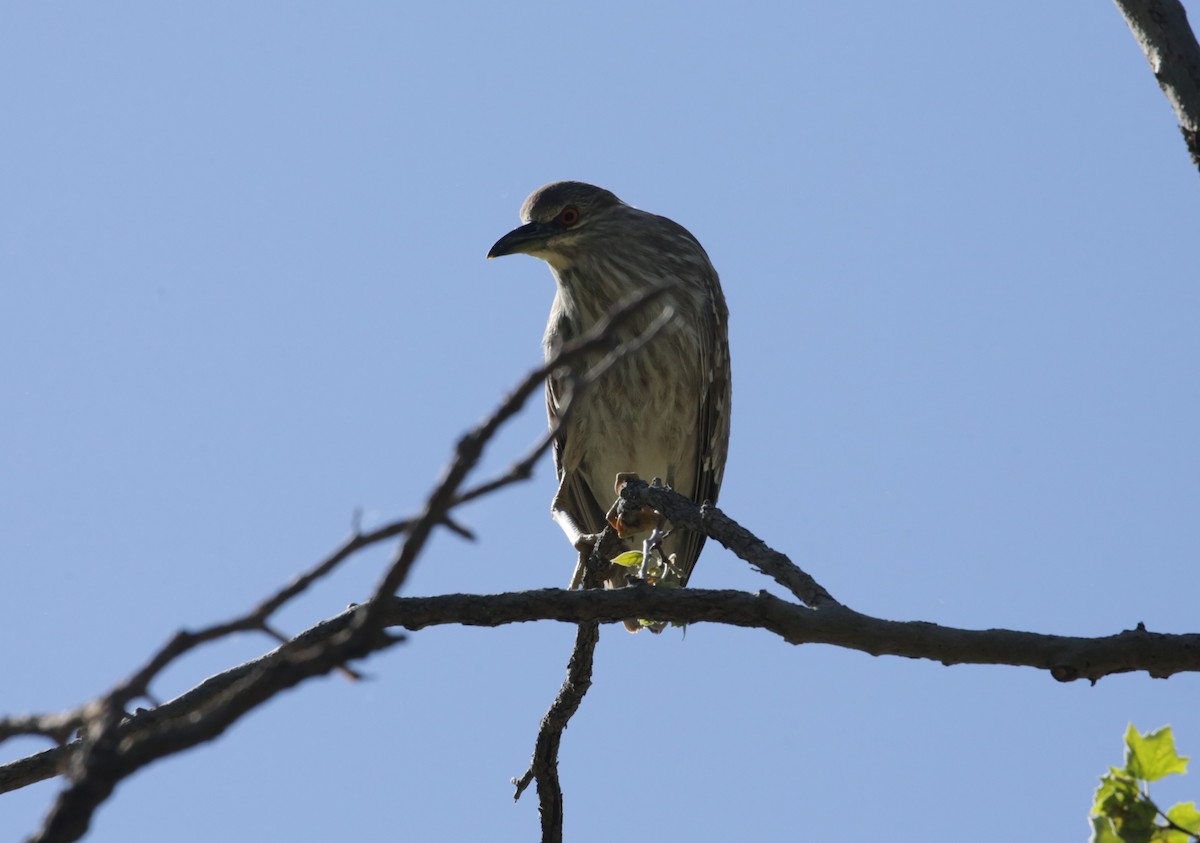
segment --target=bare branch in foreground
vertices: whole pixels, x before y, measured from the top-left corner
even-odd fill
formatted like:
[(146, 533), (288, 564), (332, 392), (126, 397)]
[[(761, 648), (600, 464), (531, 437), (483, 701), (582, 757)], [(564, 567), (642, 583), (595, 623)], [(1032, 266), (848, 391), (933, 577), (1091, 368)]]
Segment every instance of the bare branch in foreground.
[[(241, 617), (194, 632), (180, 631), (127, 680), (96, 700), (67, 713), (0, 720), (0, 738), (20, 734), (37, 734), (61, 740), (78, 728), (84, 735), (61, 758), (53, 752), (39, 754), (42, 765), (52, 760), (55, 773), (68, 773), (70, 780), (32, 841), (72, 841), (86, 833), (96, 808), (109, 797), (118, 782), (148, 763), (219, 735), (238, 718), (283, 689), (336, 668), (352, 673), (346, 663), (396, 642), (386, 631), (380, 607), (402, 584), (435, 527), (446, 526), (461, 535), (470, 533), (451, 519), (450, 510), (457, 504), (461, 485), (500, 426), (514, 415), (552, 370), (573, 366), (589, 352), (610, 347), (606, 361), (615, 360), (656, 336), (670, 319), (670, 308), (634, 341), (615, 345), (615, 329), (672, 286), (664, 285), (647, 290), (621, 303), (610, 315), (533, 371), (483, 423), (460, 440), (451, 463), (417, 518), (388, 525), (365, 536), (356, 533), (342, 548)], [(258, 631), (280, 639), (268, 622), (271, 615), (362, 547), (400, 534), (405, 539), (370, 601), (354, 610), (347, 625), (315, 646), (300, 643), (301, 636), (278, 649), (282, 659), (256, 662), (256, 668), (184, 721), (173, 721), (149, 738), (140, 741), (122, 731), (130, 722), (125, 709), (135, 699), (153, 700), (149, 685), (168, 665), (197, 646), (238, 632)], [(600, 372), (597, 367), (576, 379), (576, 389), (585, 389)], [(0, 771), (0, 779), (11, 777), (11, 770)]]

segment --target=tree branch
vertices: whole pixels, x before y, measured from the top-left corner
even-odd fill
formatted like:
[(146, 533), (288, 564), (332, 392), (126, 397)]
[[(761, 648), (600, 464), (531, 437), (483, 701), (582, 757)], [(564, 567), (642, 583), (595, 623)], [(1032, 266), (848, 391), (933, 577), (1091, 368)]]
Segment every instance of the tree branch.
[[(558, 751), (563, 733), (591, 685), (595, 651), (599, 638), (599, 624), (593, 620), (579, 625), (575, 643), (568, 665), (567, 676), (556, 698), (541, 722), (530, 767), (521, 777), (511, 780), (515, 786), (514, 801), (518, 800), (531, 782), (537, 780), (543, 843), (561, 843), (563, 819), (562, 791), (557, 769)], [(599, 536), (587, 561), (583, 586), (588, 590), (602, 589), (609, 567), (608, 560), (621, 551), (620, 540), (611, 528), (606, 528)]]
[[(579, 627), (565, 682), (542, 722), (529, 771), (516, 781), (517, 795), (537, 780), (544, 840), (561, 840), (563, 800), (556, 765), (562, 733), (589, 688), (599, 625), (642, 616), (679, 624), (716, 623), (763, 629), (793, 644), (824, 643), (868, 653), (934, 660), (946, 664), (1006, 664), (1044, 669), (1063, 682), (1141, 670), (1156, 678), (1200, 669), (1200, 635), (1167, 635), (1138, 628), (1096, 639), (1003, 630), (962, 630), (920, 622), (896, 622), (862, 615), (836, 601), (814, 578), (714, 506), (699, 506), (665, 487), (632, 481), (621, 490), (621, 506), (637, 511), (648, 506), (663, 514), (678, 529), (699, 529), (787, 589), (802, 605), (762, 592), (654, 588), (634, 580), (628, 588), (605, 590), (594, 588), (608, 570), (614, 536), (606, 529), (586, 565), (588, 589), (581, 592), (555, 589), (494, 595), (451, 595), (418, 598), (393, 596), (439, 524), (469, 536), (450, 516), (455, 505), (525, 478), (549, 439), (544, 438), (505, 474), (464, 493), (462, 485), (496, 430), (538, 389), (547, 373), (608, 342), (613, 327), (662, 292), (660, 288), (625, 304), (606, 321), (528, 376), (483, 423), (459, 442), (454, 458), (417, 518), (393, 522), (365, 534), (356, 531), (339, 549), (241, 617), (193, 632), (180, 631), (131, 677), (97, 700), (66, 713), (0, 719), (0, 740), (19, 734), (39, 734), (61, 742), (80, 727), (82, 739), (0, 766), (0, 793), (66, 772), (71, 777), (34, 841), (73, 840), (85, 833), (92, 815), (120, 780), (149, 763), (214, 738), (249, 711), (284, 690), (402, 640), (386, 631), (393, 626), (415, 631), (434, 625), (492, 626), (540, 620), (566, 621)], [(360, 549), (397, 536), (404, 540), (371, 600), (307, 630), (266, 655), (211, 677), (174, 700), (126, 716), (125, 705), (136, 698), (151, 699), (150, 686), (165, 666), (198, 645), (241, 631), (257, 630), (278, 638), (268, 621), (277, 610)], [(575, 390), (586, 388), (605, 364), (651, 339), (665, 318), (632, 343), (618, 347), (591, 370), (575, 375)]]
[(1194, 165), (1200, 168), (1200, 47), (1188, 23), (1186, 11), (1179, 0), (1114, 0), (1150, 65), (1152, 72), (1175, 113)]
[(562, 735), (569, 721), (578, 709), (591, 683), (595, 647), (599, 639), (599, 624), (594, 621), (579, 624), (573, 651), (568, 664), (568, 673), (559, 693), (541, 722), (530, 767), (520, 778), (511, 780), (515, 786), (514, 801), (518, 800), (530, 783), (536, 779), (538, 784), (539, 808), (544, 843), (560, 843), (562, 839), (563, 813), (562, 791), (557, 772), (558, 751)]
[(1023, 666), (1045, 670), (1062, 683), (1084, 678), (1094, 683), (1108, 675), (1142, 671), (1155, 678), (1165, 678), (1180, 672), (1200, 672), (1200, 634), (1151, 633), (1140, 622), (1135, 629), (1097, 638), (1054, 635), (1002, 629), (976, 630), (947, 627), (923, 621), (893, 621), (867, 616), (839, 604), (815, 610), (784, 601), (764, 591), (757, 594), (729, 590), (671, 589), (637, 586), (613, 591), (569, 592), (555, 589), (488, 595), (449, 595), (425, 598), (395, 598), (387, 613), (390, 621), (411, 631), (445, 623), (473, 626), (493, 626), (536, 620), (616, 622), (632, 616), (648, 616), (678, 624), (717, 623), (769, 631), (791, 644), (830, 644), (876, 656), (891, 655), (935, 661), (945, 665), (970, 664)]
[[(916, 621), (902, 622), (869, 617), (837, 604), (814, 610), (766, 594), (704, 589), (665, 589), (641, 585), (617, 590), (570, 591), (553, 589), (485, 595), (456, 594), (427, 597), (390, 597), (379, 610), (388, 625), (415, 631), (431, 626), (452, 624), (487, 627), (546, 620), (574, 623), (618, 623), (629, 617), (648, 616), (679, 624), (716, 623), (766, 630), (793, 644), (830, 644), (877, 656), (888, 655), (932, 660), (946, 665), (973, 664), (1025, 666), (1045, 670), (1061, 683), (1082, 679), (1095, 682), (1109, 675), (1142, 671), (1155, 678), (1200, 671), (1200, 634), (1151, 633), (1143, 626), (1099, 638), (1052, 635), (1003, 629), (969, 630)], [(346, 630), (361, 607), (354, 607), (304, 632), (284, 647), (210, 678), (178, 698), (125, 719), (114, 731), (123, 745), (142, 747), (149, 741), (166, 741), (171, 752), (194, 744), (198, 735), (220, 733), (204, 721), (218, 714), (223, 729), (240, 695), (260, 696), (292, 686), (312, 670), (304, 665), (304, 654), (322, 652), (328, 643)], [(0, 766), (0, 792), (7, 792), (57, 774), (74, 743)]]
[(706, 503), (702, 507), (667, 487), (634, 479), (625, 483), (620, 490), (620, 512), (637, 512), (645, 507), (657, 510), (675, 526), (698, 531), (717, 541), (761, 572), (771, 577), (805, 603), (814, 608), (840, 604), (816, 580), (799, 568), (785, 555), (772, 549), (763, 541), (718, 509)]
[[(219, 735), (246, 712), (285, 688), (338, 667), (350, 673), (347, 663), (396, 642), (386, 631), (381, 608), (403, 583), (435, 527), (445, 525), (460, 534), (471, 535), (450, 518), (450, 510), (464, 498), (459, 489), (500, 426), (513, 417), (551, 372), (563, 367), (574, 368), (594, 350), (609, 350), (599, 363), (573, 378), (573, 394), (590, 386), (606, 366), (650, 341), (668, 324), (673, 312), (669, 306), (632, 342), (615, 343), (616, 329), (674, 285), (664, 283), (629, 297), (590, 330), (560, 349), (540, 367), (533, 370), (487, 419), (458, 442), (454, 457), (417, 518), (387, 525), (364, 537), (357, 533), (339, 550), (241, 617), (194, 632), (181, 630), (127, 680), (87, 705), (65, 713), (0, 720), (0, 740), (16, 734), (41, 734), (61, 741), (78, 728), (83, 736), (65, 757), (42, 754), (42, 764), (53, 762), (55, 773), (67, 772), (71, 782), (61, 793), (32, 842), (75, 841), (86, 832), (96, 808), (109, 797), (118, 782), (146, 764)], [(364, 546), (402, 534), (401, 545), (370, 600), (353, 610), (346, 625), (312, 648), (293, 640), (279, 649), (283, 661), (265, 661), (212, 701), (212, 707), (192, 711), (189, 720), (169, 723), (167, 731), (154, 733), (153, 740), (140, 741), (140, 732), (122, 735), (122, 730), (130, 721), (124, 709), (138, 697), (153, 701), (149, 686), (168, 664), (200, 645), (242, 631), (261, 631), (277, 639), (283, 639), (268, 623), (271, 615)], [(489, 485), (491, 491), (522, 478), (519, 464), (509, 475)], [(530, 464), (545, 447), (543, 441), (525, 461)], [(11, 777), (12, 771), (0, 771), (0, 779)]]

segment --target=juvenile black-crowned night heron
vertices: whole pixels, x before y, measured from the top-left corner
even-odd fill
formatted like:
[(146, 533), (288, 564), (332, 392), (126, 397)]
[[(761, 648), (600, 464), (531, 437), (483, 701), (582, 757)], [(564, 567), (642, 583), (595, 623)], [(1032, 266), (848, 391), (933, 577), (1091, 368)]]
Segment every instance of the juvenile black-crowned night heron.
[[(726, 305), (716, 272), (702, 246), (686, 229), (669, 219), (631, 207), (605, 189), (581, 182), (563, 181), (546, 185), (532, 193), (521, 208), (522, 225), (500, 238), (490, 250), (488, 258), (523, 253), (545, 260), (558, 286), (543, 341), (548, 358), (562, 344), (590, 329), (623, 299), (650, 286), (673, 282), (676, 286), (623, 325), (616, 337), (626, 340), (639, 336), (669, 304), (676, 313), (670, 324), (642, 349), (621, 358), (578, 398), (552, 446), (559, 486), (551, 507), (552, 515), (579, 551), (591, 546), (589, 535), (602, 531), (618, 474), (635, 473), (643, 479), (657, 478), (697, 503), (716, 502), (727, 455), (730, 426), (731, 387)], [(705, 541), (703, 534), (675, 529), (662, 544), (664, 556), (671, 556), (681, 584), (686, 584)], [(567, 389), (561, 371), (547, 379), (546, 396), (550, 425), (555, 425)], [(609, 585), (624, 586), (624, 576), (615, 570)], [(577, 587), (581, 572), (578, 567), (570, 587)]]

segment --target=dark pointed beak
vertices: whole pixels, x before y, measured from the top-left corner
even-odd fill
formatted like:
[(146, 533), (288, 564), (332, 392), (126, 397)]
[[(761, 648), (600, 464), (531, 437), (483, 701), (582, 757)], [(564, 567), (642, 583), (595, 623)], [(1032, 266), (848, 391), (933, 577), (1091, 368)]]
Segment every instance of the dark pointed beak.
[(487, 255), (488, 259), (519, 253), (529, 253), (535, 246), (544, 246), (548, 237), (551, 232), (547, 231), (547, 226), (538, 222), (530, 222), (511, 231), (503, 236), (492, 246)]

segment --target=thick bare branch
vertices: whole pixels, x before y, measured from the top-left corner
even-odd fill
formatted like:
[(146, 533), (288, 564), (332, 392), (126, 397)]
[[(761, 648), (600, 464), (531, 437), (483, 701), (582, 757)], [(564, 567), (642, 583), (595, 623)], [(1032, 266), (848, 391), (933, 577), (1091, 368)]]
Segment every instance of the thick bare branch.
[(869, 617), (837, 604), (814, 610), (785, 601), (765, 592), (754, 594), (738, 591), (695, 589), (667, 589), (639, 586), (611, 591), (563, 592), (555, 589), (494, 595), (449, 595), (431, 598), (396, 598), (387, 615), (394, 624), (413, 630), (444, 622), (489, 626), (542, 618), (575, 623), (590, 620), (607, 623), (634, 616), (649, 617), (681, 624), (708, 622), (768, 630), (791, 644), (829, 644), (878, 656), (887, 655), (926, 659), (947, 665), (974, 664), (1025, 666), (1046, 670), (1058, 681), (1088, 680), (1094, 682), (1108, 675), (1142, 671), (1155, 678), (1200, 671), (1200, 634), (1151, 633), (1140, 624), (1134, 629), (1098, 638), (1051, 635), (1002, 629), (970, 630), (917, 621), (901, 622)]
[[(412, 630), (447, 624), (490, 627), (545, 619), (571, 623), (616, 623), (630, 617), (650, 617), (680, 624), (717, 623), (768, 630), (792, 644), (824, 643), (868, 653), (926, 659), (946, 664), (982, 664), (1023, 666), (1046, 670), (1058, 681), (1088, 680), (1094, 682), (1108, 675), (1139, 671), (1160, 679), (1182, 672), (1200, 672), (1200, 634), (1151, 633), (1142, 626), (1100, 638), (1051, 635), (1002, 629), (968, 630), (921, 622), (901, 622), (869, 617), (837, 604), (813, 610), (764, 593), (699, 589), (670, 589), (638, 586), (615, 590), (570, 591), (555, 589), (487, 595), (457, 594), (429, 597), (390, 597), (380, 611), (387, 624)], [(115, 728), (122, 743), (137, 748), (137, 757), (165, 755), (217, 733), (232, 721), (230, 715), (262, 696), (295, 684), (320, 666), (326, 669), (343, 654), (325, 655), (323, 665), (305, 664), (305, 654), (324, 654), (328, 642), (345, 632), (359, 606), (304, 632), (286, 647), (212, 677), (183, 695), (153, 710), (140, 712)], [(0, 767), (0, 793), (59, 774), (67, 748), (58, 748)], [(217, 711), (219, 728), (204, 722)], [(166, 742), (161, 751), (150, 749), (158, 741)]]
[(1200, 47), (1188, 23), (1186, 11), (1179, 0), (1114, 0), (1150, 64), (1151, 70), (1175, 113), (1194, 165), (1200, 168)]

